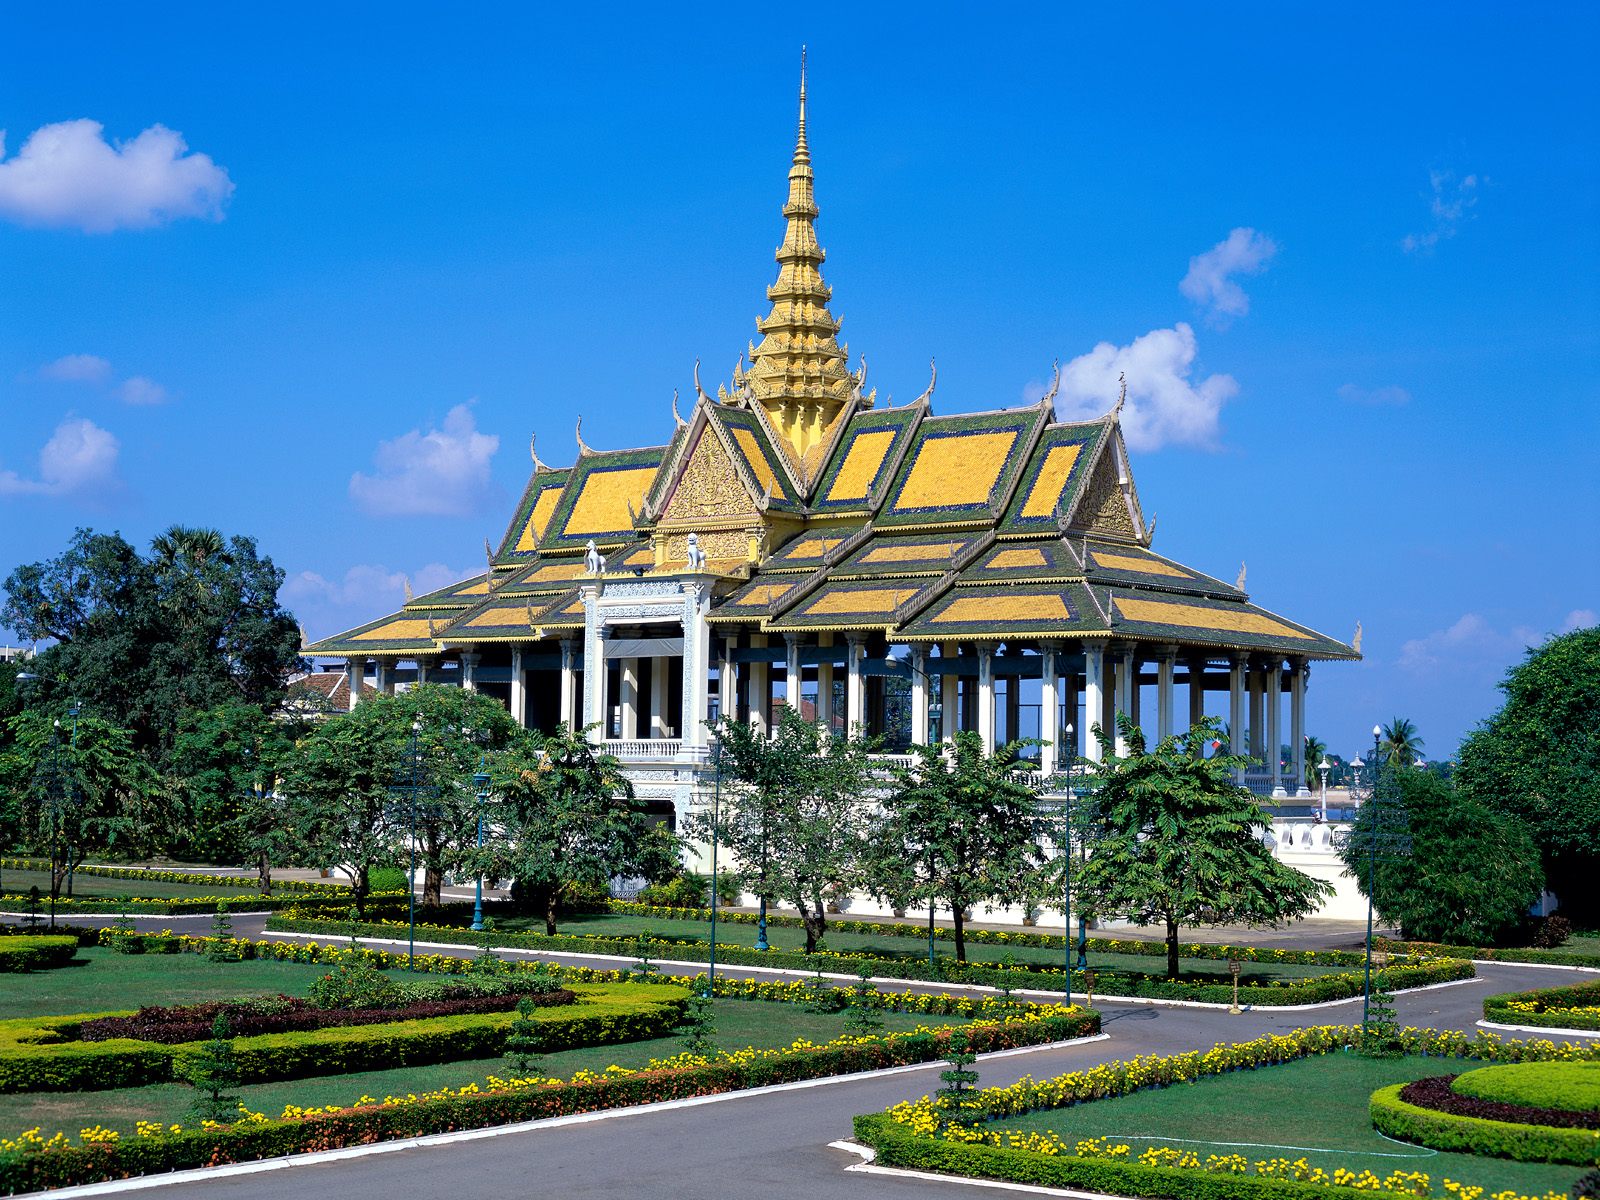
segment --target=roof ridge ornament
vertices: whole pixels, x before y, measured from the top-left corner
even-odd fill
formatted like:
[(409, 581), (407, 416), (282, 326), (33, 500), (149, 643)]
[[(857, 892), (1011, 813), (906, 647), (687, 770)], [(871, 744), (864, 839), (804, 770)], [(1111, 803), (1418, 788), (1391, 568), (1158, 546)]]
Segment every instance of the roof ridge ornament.
[(529, 453), (535, 468), (535, 473), (552, 470), (550, 466), (542, 461), (537, 454), (536, 447), (536, 434), (530, 434), (529, 447)]
[(708, 404), (714, 403), (713, 399), (704, 389), (701, 383), (700, 376), (700, 360), (696, 358), (693, 369), (693, 380), (699, 401), (702, 401)]
[(404, 602), (408, 604), (413, 600), (413, 589), (408, 575), (402, 575)]
[(1241, 591), (1245, 590), (1247, 567), (1245, 563), (1241, 561), (1241, 566), (1234, 585), (1235, 589)]
[(925, 391), (912, 402), (913, 406), (926, 402), (931, 402), (936, 387), (937, 377), (936, 358), (930, 356), (930, 381)]
[(1061, 372), (1058, 357), (1053, 361), (1053, 380), (1048, 390), (1041, 398), (1039, 407), (1046, 408), (1052, 406), (1055, 398), (1058, 393), (1061, 379)]
[(1110, 413), (1111, 420), (1119, 420), (1127, 397), (1127, 388), (1126, 371), (1119, 372), (1119, 381), (1120, 387), (1119, 396)]
[(1356, 625), (1351, 644), (1353, 650), (1359, 655), (1362, 651), (1363, 628), (1359, 619)]
[(579, 451), (580, 458), (591, 455), (595, 452), (584, 441), (581, 434), (582, 416), (580, 415), (577, 419), (575, 430), (575, 435)]
[(674, 388), (671, 407), (676, 426), (680, 428), (684, 427), (688, 424), (681, 416), (678, 409), (678, 389)]

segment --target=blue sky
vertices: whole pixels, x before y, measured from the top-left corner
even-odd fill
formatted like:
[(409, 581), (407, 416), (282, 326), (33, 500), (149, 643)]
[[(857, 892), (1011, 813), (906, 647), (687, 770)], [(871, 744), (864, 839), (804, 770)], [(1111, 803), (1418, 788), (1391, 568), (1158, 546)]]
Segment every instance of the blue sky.
[(648, 9), (363, 6), (166, 6), (157, 14), (64, 4), (11, 13), (0, 72), (0, 569), (56, 553), (79, 524), (143, 540), (175, 521), (253, 534), (290, 576), (287, 597), (316, 636), (397, 607), (403, 573), (423, 587), (478, 569), (527, 476), (530, 432), (548, 462), (570, 461), (574, 418), (597, 449), (665, 440), (672, 393), (726, 378), (761, 312), (779, 238), (799, 43), (811, 45), (811, 139), (829, 279), (853, 354), (866, 353), (880, 396), (915, 397), (938, 356), (938, 412), (1011, 406), (1037, 396), (1058, 357), (1067, 369), (1063, 412), (1100, 412), (1127, 368), (1135, 473), (1162, 552), (1231, 580), (1243, 560), (1257, 601), (1344, 639), (1362, 621), (1367, 661), (1313, 670), (1309, 727), (1339, 751), (1358, 751), (1373, 721), (1408, 715), (1439, 756), (1498, 702), (1493, 684), (1530, 639), (1595, 620), (1600, 604), (1600, 231), (1593, 6), (1385, 5), (1352, 12), (1268, 5), (1006, 9), (999, 20), (964, 6)]

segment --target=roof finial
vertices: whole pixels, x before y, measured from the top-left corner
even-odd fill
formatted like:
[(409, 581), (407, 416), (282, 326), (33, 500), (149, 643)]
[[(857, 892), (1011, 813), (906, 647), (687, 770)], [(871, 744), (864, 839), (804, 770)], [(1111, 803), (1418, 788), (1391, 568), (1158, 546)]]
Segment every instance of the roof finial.
[(797, 164), (810, 162), (806, 131), (806, 47), (803, 43), (800, 76), (797, 142), (793, 161)]
[(683, 427), (688, 423), (680, 416), (678, 409), (678, 390), (674, 389), (672, 401), (672, 413), (677, 427)]
[(535, 469), (535, 473), (542, 471), (546, 471), (551, 469), (548, 465), (542, 462), (537, 453), (536, 448), (536, 433), (530, 435), (529, 448), (530, 455)]
[(1050, 386), (1040, 400), (1041, 407), (1050, 408), (1059, 390), (1061, 375), (1059, 363), (1059, 359), (1055, 359), (1053, 365), (1053, 378)]
[(579, 450), (580, 458), (592, 454), (593, 450), (585, 443), (582, 437), (581, 432), (582, 417), (580, 415), (577, 419), (575, 431), (575, 435)]
[(1244, 591), (1246, 583), (1247, 568), (1245, 563), (1241, 561), (1241, 566), (1234, 586), (1236, 590)]
[(1120, 386), (1119, 397), (1112, 411), (1112, 416), (1119, 416), (1125, 404), (1127, 395), (1127, 384), (1125, 370), (1119, 374), (1119, 382)]
[(1354, 633), (1351, 644), (1352, 649), (1359, 655), (1362, 651), (1362, 647), (1363, 631), (1361, 622), (1358, 620)]

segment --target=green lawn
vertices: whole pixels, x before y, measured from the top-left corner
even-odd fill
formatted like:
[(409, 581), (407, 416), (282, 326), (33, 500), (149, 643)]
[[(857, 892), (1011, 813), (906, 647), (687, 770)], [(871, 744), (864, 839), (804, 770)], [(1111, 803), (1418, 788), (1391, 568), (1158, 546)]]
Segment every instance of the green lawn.
[(216, 964), (199, 955), (123, 955), (97, 947), (81, 949), (72, 964), (58, 969), (5, 976), (0, 989), (0, 1019), (134, 1008), (143, 1005), (169, 1005), (263, 993), (305, 994), (312, 981), (328, 971), (325, 966), (257, 960)]
[[(652, 918), (628, 914), (589, 914), (564, 919), (558, 926), (559, 933), (631, 938), (642, 932), (709, 940), (709, 922)], [(926, 960), (927, 940), (914, 937), (828, 930), (825, 941), (829, 950), (871, 953), (878, 956)], [(1060, 949), (1003, 946), (967, 941), (968, 961), (999, 964), (1008, 954), (1017, 962), (1061, 966), (1063, 955)], [(1241, 977), (1246, 980), (1301, 979), (1347, 968), (1244, 962)], [(1086, 956), (1093, 969), (1157, 973), (1164, 971), (1165, 958), (1150, 956), (1091, 952)], [(753, 947), (757, 936), (756, 925), (718, 921), (717, 944)], [(800, 951), (804, 948), (804, 930), (787, 927), (769, 927), (768, 940), (773, 949)], [(1221, 959), (1181, 959), (1180, 970), (1226, 976), (1227, 964)], [(544, 932), (542, 919), (523, 917), (496, 918), (497, 930)], [(954, 943), (937, 939), (934, 946), (939, 957), (954, 958)]]
[[(194, 1094), (186, 1085), (165, 1085), (89, 1093), (0, 1095), (0, 1136), (10, 1136), (36, 1126), (49, 1135), (60, 1129), (75, 1135), (80, 1128), (96, 1123), (127, 1131), (140, 1119), (192, 1123), (185, 1112)], [(339, 1075), (243, 1087), (236, 1092), (251, 1108), (277, 1118), (286, 1103), (304, 1107), (351, 1103), (364, 1094), (379, 1098), (483, 1081), (489, 1073), (510, 1074), (502, 1059), (493, 1058), (438, 1065)], [(821, 1043), (848, 1032), (843, 1014), (813, 1014), (797, 1006), (736, 1000), (716, 1000), (714, 1041), (723, 1049), (783, 1047), (802, 1037)], [(684, 1050), (678, 1037), (554, 1053), (544, 1059), (543, 1074), (566, 1079), (580, 1069), (602, 1071), (611, 1064), (635, 1069)], [(885, 1028), (891, 1031), (954, 1023), (958, 1018), (884, 1013)], [(152, 961), (170, 963), (176, 960), (166, 956)]]
[[(98, 900), (125, 897), (147, 899), (213, 896), (237, 897), (246, 903), (254, 893), (251, 889), (208, 885), (197, 885), (149, 880), (116, 878), (79, 874), (73, 877), (73, 898)], [(33, 886), (38, 886), (47, 905), (50, 880), (48, 872), (7, 869), (0, 873), (0, 879), (4, 892), (10, 895), (25, 893)], [(67, 897), (64, 885), (61, 897)]]
[(1505, 1188), (1536, 1196), (1552, 1191), (1564, 1194), (1583, 1168), (1532, 1164), (1411, 1147), (1383, 1137), (1372, 1128), (1368, 1108), (1370, 1093), (1386, 1084), (1473, 1069), (1483, 1063), (1434, 1058), (1373, 1060), (1343, 1053), (1221, 1076), (1062, 1109), (998, 1119), (1000, 1128), (1053, 1131), (1069, 1143), (1093, 1136), (1131, 1145), (1133, 1155), (1152, 1145), (1194, 1150), (1198, 1155), (1239, 1153), (1254, 1161), (1271, 1158), (1306, 1159), (1313, 1167), (1367, 1169), (1381, 1177), (1396, 1169), (1429, 1173), (1437, 1195), (1444, 1178), (1484, 1186), (1488, 1195)]

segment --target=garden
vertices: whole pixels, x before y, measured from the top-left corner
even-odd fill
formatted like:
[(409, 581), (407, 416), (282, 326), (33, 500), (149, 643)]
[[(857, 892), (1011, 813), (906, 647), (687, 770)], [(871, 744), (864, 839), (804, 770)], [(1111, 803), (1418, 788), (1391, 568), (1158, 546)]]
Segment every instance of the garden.
[(1143, 1057), (990, 1090), (956, 1083), (939, 1094), (856, 1118), (856, 1134), (883, 1165), (1130, 1196), (1195, 1197), (1319, 1197), (1348, 1191), (1419, 1197), (1565, 1197), (1579, 1175), (1600, 1163), (1600, 1047), (1413, 1029), (1394, 1031), (1391, 1043), (1375, 1053), (1359, 1027), (1318, 1027), (1185, 1054)]
[[(74, 937), (57, 938), (77, 955), (13, 977), (0, 1004), (0, 1155), (0, 1193), (553, 1115), (940, 1059), (956, 1029), (979, 1051), (1053, 1042), (1097, 1032), (1098, 1017), (1079, 1007), (882, 992), (866, 979), (839, 989), (817, 978), (786, 983), (665, 979), (644, 960), (625, 972), (422, 956), (408, 972), (405, 957), (360, 948), (112, 931), (80, 950)], [(108, 994), (140, 1007), (113, 1012), (94, 1011)]]

